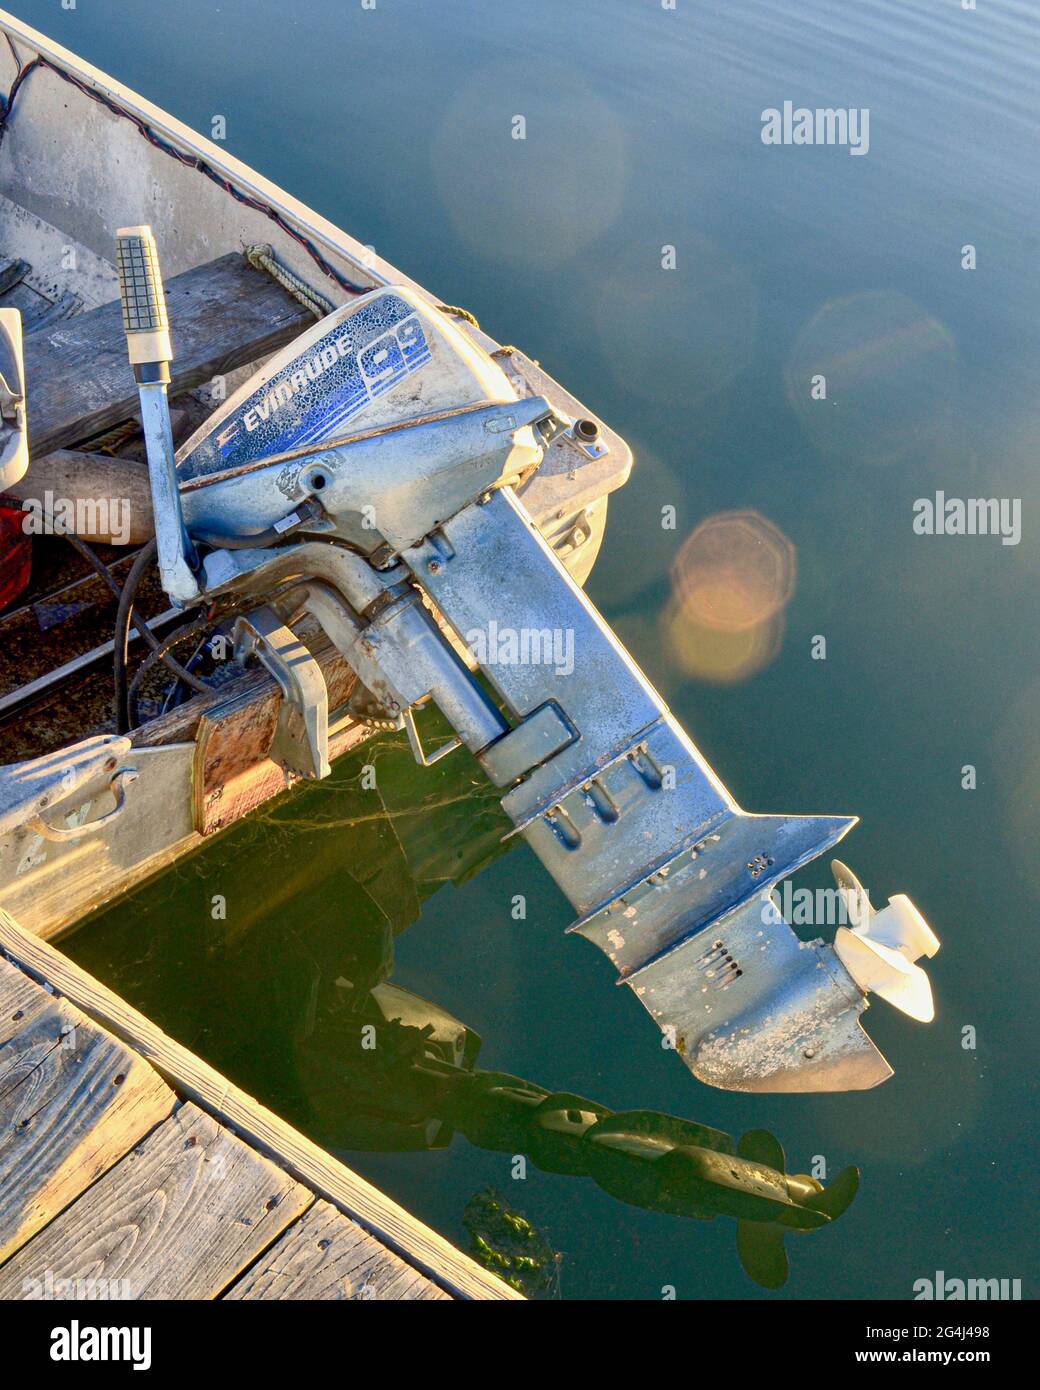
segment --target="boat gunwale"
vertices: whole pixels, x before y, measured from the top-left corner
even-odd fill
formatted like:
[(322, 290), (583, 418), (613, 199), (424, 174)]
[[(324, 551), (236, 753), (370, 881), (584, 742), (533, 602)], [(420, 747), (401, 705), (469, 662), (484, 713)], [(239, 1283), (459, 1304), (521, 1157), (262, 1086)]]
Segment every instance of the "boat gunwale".
[[(296, 225), (297, 229), (316, 236), (327, 250), (345, 259), (353, 271), (372, 282), (368, 289), (391, 284), (410, 285), (432, 304), (440, 303), (436, 296), (334, 223), (270, 180), (119, 80), (88, 62), (8, 12), (0, 8), (0, 30), (13, 42), (20, 42), (55, 67), (61, 69), (162, 133), (180, 152), (202, 160), (235, 183), (240, 190), (263, 200)], [(341, 295), (350, 293), (335, 285)], [(22, 55), (14, 55), (21, 64)]]

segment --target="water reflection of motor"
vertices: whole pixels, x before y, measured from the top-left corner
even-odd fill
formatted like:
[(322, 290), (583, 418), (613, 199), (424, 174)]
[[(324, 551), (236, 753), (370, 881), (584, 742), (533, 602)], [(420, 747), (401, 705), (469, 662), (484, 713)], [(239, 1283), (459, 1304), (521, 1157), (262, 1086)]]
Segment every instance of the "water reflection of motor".
[(335, 1083), (309, 1097), (327, 1144), (353, 1150), (412, 1151), (447, 1147), (456, 1131), (481, 1148), (527, 1156), (540, 1170), (591, 1178), (614, 1198), (649, 1210), (706, 1220), (722, 1214), (736, 1218), (739, 1259), (749, 1276), (763, 1287), (778, 1288), (788, 1276), (784, 1233), (819, 1229), (838, 1217), (850, 1204), (858, 1187), (858, 1170), (846, 1168), (827, 1188), (810, 1176), (787, 1174), (782, 1144), (765, 1130), (749, 1131), (736, 1143), (729, 1134), (676, 1117), (645, 1110), (618, 1112), (575, 1094), (555, 1092), (505, 1073), (477, 1070), (480, 1036), (439, 1007), (385, 980), (351, 982), (340, 978), (337, 1027), (314, 1034), (301, 1046), (326, 1050), (335, 1037), (337, 1065), (308, 1068), (309, 1075), (335, 1076)]

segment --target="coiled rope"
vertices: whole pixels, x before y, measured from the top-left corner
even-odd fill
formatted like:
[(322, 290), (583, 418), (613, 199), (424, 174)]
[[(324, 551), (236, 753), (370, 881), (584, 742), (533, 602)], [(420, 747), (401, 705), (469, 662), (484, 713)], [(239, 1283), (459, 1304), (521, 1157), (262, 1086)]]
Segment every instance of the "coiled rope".
[(273, 247), (268, 244), (255, 244), (246, 248), (244, 254), (249, 264), (267, 273), (301, 303), (313, 312), (316, 318), (320, 319), (333, 311), (335, 304), (310, 287), (287, 267), (279, 263), (275, 257)]

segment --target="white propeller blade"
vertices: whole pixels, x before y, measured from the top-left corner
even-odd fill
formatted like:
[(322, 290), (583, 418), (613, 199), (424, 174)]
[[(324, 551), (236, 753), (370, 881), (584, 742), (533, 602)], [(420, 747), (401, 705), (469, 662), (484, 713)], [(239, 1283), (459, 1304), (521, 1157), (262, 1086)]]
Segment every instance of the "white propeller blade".
[(914, 963), (920, 956), (933, 957), (941, 945), (924, 918), (905, 895), (894, 895), (885, 908), (874, 910), (865, 891), (850, 870), (838, 860), (831, 865), (852, 927), (837, 929), (833, 949), (860, 990), (877, 994), (917, 1021), (928, 1022), (934, 1018), (934, 1005), (930, 983), (924, 970)]

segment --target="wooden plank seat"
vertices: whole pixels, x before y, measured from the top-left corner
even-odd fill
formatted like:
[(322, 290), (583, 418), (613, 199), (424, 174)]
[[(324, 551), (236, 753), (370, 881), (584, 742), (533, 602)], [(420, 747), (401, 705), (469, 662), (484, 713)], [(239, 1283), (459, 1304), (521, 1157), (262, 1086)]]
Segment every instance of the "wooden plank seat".
[[(267, 274), (251, 266), (240, 253), (230, 253), (170, 279), (165, 286), (174, 353), (170, 394), (188, 391), (240, 366), (254, 362), (291, 341), (313, 322), (313, 315)], [(26, 338), (25, 353), (30, 455), (40, 456), (97, 434), (137, 413), (137, 387), (128, 361), (120, 304), (115, 300)]]

